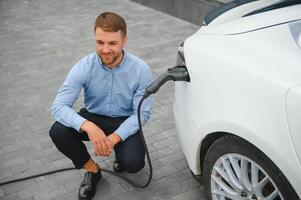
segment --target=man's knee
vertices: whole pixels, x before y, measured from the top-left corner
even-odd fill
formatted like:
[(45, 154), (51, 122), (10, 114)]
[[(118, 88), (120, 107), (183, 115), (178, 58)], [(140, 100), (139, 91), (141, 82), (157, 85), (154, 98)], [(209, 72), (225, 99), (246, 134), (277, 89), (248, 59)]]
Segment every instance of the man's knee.
[(52, 126), (50, 130), (49, 131), (49, 135), (54, 142), (57, 141), (64, 140), (66, 136), (66, 132), (68, 132), (68, 128), (61, 124), (62, 123), (56, 122), (52, 125)]
[(142, 169), (145, 165), (144, 159), (139, 159), (141, 160), (133, 158), (131, 159), (126, 160), (123, 164), (124, 169), (129, 173), (136, 173)]

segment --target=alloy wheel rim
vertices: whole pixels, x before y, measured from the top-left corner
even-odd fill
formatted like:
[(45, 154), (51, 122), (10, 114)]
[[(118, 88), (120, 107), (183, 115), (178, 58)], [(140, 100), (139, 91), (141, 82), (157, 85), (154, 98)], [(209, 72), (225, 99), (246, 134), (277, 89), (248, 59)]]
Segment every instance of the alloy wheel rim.
[(218, 159), (214, 165), (212, 170), (211, 177), (211, 194), (213, 200), (240, 200), (244, 199), (255, 200), (284, 200), (279, 190), (274, 182), (270, 176), (263, 170), (261, 166), (251, 159), (239, 154), (231, 153), (230, 154), (226, 154)]

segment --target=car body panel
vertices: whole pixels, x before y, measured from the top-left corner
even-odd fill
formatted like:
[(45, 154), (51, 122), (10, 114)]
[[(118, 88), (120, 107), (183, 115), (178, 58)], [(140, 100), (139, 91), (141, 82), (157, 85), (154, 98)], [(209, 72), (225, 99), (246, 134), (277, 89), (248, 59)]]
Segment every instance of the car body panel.
[(286, 96), (286, 107), (287, 119), (292, 140), (292, 142), (296, 151), (299, 161), (300, 164), (301, 162), (301, 125), (300, 121), (301, 117), (301, 85), (299, 85), (289, 89)]

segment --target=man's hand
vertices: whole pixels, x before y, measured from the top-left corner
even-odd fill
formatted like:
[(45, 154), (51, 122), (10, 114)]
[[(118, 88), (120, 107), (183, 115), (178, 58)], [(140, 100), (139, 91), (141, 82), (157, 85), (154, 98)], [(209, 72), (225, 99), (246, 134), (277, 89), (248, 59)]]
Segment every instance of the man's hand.
[(95, 155), (98, 156), (108, 156), (112, 153), (113, 147), (113, 146), (107, 138), (103, 131), (96, 125), (93, 123), (87, 120), (82, 124), (82, 125), (80, 129), (88, 134), (88, 136), (93, 146)]
[(112, 148), (118, 143), (122, 140), (120, 136), (115, 132), (111, 134), (107, 137), (108, 143), (110, 143), (112, 146)]

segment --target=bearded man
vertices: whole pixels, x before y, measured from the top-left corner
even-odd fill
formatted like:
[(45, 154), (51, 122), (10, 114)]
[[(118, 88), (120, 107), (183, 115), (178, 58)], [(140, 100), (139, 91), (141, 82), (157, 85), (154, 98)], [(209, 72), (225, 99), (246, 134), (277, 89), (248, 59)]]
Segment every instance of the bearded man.
[[(113, 168), (116, 172), (120, 172), (124, 170), (130, 173), (136, 173), (144, 167), (145, 151), (141, 137), (137, 134), (138, 130), (137, 111), (138, 104), (142, 97), (146, 88), (152, 81), (152, 73), (149, 66), (141, 59), (125, 51), (125, 47), (127, 40), (127, 33), (125, 20), (120, 15), (110, 12), (104, 12), (97, 17), (94, 28), (95, 48), (95, 52), (91, 53), (83, 58), (73, 66), (59, 90), (51, 109), (53, 117), (56, 121), (51, 128), (49, 133), (52, 140), (60, 152), (71, 159), (77, 169), (85, 168), (86, 172), (84, 178), (79, 188), (78, 197), (82, 200), (92, 199), (96, 191), (96, 185), (101, 177), (101, 168), (91, 157), (83, 141), (89, 141), (93, 144), (94, 155), (108, 157), (114, 149), (115, 155), (115, 159)], [(150, 116), (151, 106), (151, 100), (149, 96), (143, 104), (141, 108), (142, 125), (146, 123)], [(82, 88), (84, 89), (84, 106), (78, 113), (72, 108), (80, 93)]]

